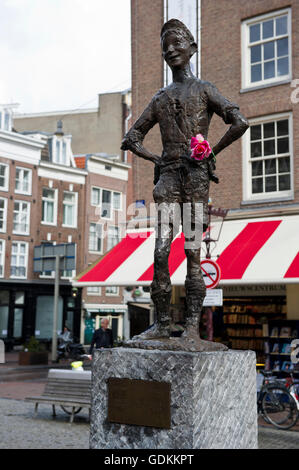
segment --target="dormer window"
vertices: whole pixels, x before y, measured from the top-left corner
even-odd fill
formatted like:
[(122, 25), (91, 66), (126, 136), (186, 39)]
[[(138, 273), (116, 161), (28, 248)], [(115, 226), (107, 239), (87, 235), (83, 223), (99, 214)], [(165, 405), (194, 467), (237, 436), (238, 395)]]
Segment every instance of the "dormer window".
[(57, 136), (55, 135), (52, 139), (50, 147), (51, 161), (54, 163), (62, 165), (70, 166), (70, 157), (71, 151), (70, 142), (70, 138)]
[(2, 108), (0, 106), (0, 128), (1, 130), (10, 131), (12, 130), (12, 114), (10, 109)]
[(62, 165), (70, 166), (71, 162), (71, 153), (72, 155), (71, 146), (71, 135), (65, 135), (62, 129), (62, 121), (58, 121), (57, 125), (57, 129), (55, 133), (50, 142), (49, 149), (50, 147), (51, 161), (54, 163)]
[(67, 164), (67, 145), (65, 141), (61, 140), (56, 140), (56, 163), (59, 163), (65, 165)]

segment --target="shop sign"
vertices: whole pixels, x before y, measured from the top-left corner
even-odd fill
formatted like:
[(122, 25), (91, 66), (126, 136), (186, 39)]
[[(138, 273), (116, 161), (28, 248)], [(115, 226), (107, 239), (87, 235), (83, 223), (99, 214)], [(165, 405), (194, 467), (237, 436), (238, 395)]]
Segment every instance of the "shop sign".
[(221, 289), (207, 289), (206, 296), (204, 300), (203, 305), (205, 307), (219, 306), (223, 306), (223, 290)]
[(230, 296), (286, 296), (286, 285), (282, 284), (273, 284), (275, 285), (268, 284), (262, 285), (256, 284), (258, 285), (241, 285), (223, 286), (223, 293), (225, 297)]

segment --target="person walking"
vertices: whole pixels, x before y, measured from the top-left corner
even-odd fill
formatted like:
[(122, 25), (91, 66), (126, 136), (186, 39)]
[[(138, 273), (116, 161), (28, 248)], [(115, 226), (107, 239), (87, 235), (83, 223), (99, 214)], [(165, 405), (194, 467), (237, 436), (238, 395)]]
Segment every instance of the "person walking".
[(93, 348), (94, 350), (94, 345), (96, 345), (96, 349), (107, 348), (111, 348), (113, 345), (113, 339), (112, 330), (108, 328), (109, 322), (110, 321), (106, 318), (105, 318), (101, 320), (101, 326), (99, 329), (95, 330), (92, 339), (89, 351), (90, 360), (92, 358)]

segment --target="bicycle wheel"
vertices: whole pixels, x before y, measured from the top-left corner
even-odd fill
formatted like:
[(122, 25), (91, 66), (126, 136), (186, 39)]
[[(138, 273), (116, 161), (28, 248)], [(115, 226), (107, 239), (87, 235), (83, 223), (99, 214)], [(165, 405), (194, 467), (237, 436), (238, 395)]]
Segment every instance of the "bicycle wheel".
[(267, 421), (276, 427), (280, 429), (288, 429), (295, 425), (297, 419), (298, 413), (296, 403), (294, 399), (289, 392), (284, 386), (273, 385), (268, 387), (263, 397), (261, 405), (261, 409), (265, 419)]

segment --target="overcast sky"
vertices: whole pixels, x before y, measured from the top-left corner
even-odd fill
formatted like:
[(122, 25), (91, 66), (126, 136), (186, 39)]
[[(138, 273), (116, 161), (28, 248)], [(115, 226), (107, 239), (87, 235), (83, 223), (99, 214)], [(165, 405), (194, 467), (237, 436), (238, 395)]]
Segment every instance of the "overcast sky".
[(0, 103), (16, 102), (20, 104), (18, 112), (27, 113), (91, 107), (97, 106), (97, 94), (103, 92), (119, 91), (130, 87), (131, 75), (130, 32), (130, 0), (0, 0), (0, 61), (1, 65), (0, 84)]

